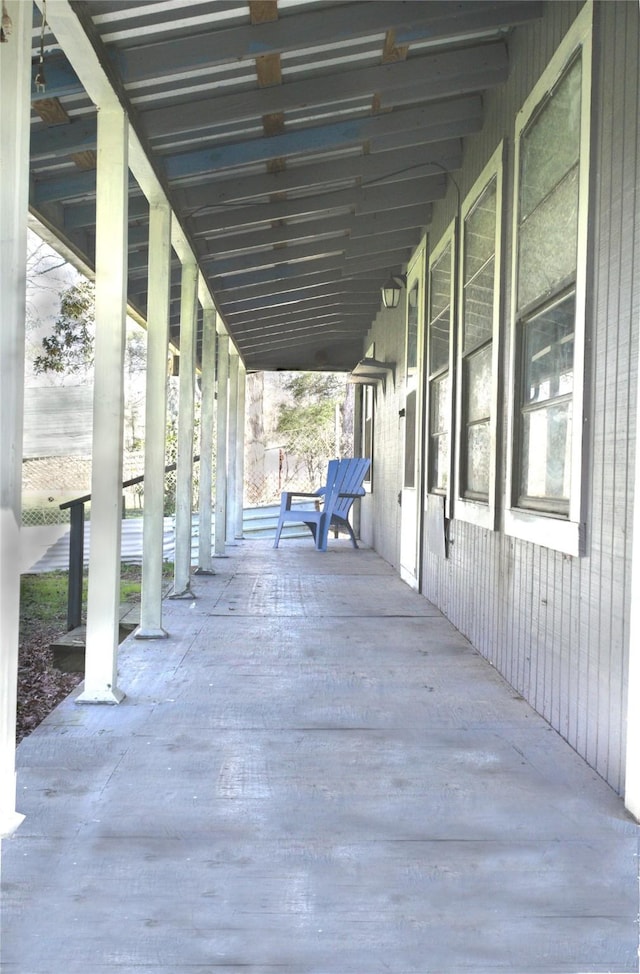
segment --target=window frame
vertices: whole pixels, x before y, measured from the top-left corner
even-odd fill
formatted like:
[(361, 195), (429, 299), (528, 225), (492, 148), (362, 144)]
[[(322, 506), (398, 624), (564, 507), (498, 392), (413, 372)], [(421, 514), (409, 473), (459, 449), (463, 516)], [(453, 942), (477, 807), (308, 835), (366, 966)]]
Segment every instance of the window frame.
[[(584, 462), (586, 419), (584, 414), (585, 398), (585, 359), (587, 304), (590, 162), (593, 4), (588, 0), (562, 41), (516, 117), (514, 136), (514, 160), (510, 334), (511, 338), (509, 384), (507, 462), (504, 531), (508, 535), (574, 556), (582, 555), (584, 548)], [(518, 507), (517, 496), (520, 480), (522, 386), (523, 378), (521, 319), (526, 318), (527, 308), (517, 309), (519, 241), (518, 235), (521, 150), (523, 133), (547, 99), (551, 97), (577, 56), (581, 58), (580, 158), (579, 163), (575, 288), (575, 312), (571, 460), (571, 485), (567, 515), (537, 509)]]
[[(456, 403), (456, 432), (455, 453), (456, 457), (455, 502), (455, 518), (492, 530), (496, 528), (497, 493), (498, 487), (497, 462), (501, 344), (501, 323), (503, 299), (502, 276), (502, 257), (504, 197), (504, 172), (505, 144), (501, 141), (463, 201), (461, 208), (459, 239), (458, 310), (458, 334), (456, 364), (457, 376)], [(466, 388), (464, 367), (466, 359), (479, 350), (463, 355), (464, 327), (465, 266), (465, 246), (466, 220), (494, 179), (496, 183), (496, 216), (494, 258), (494, 295), (492, 323), (491, 394), (489, 425), (490, 448), (489, 457), (489, 487), (487, 500), (464, 496), (462, 491), (463, 451), (465, 446), (464, 399)]]
[[(454, 409), (456, 378), (456, 335), (457, 331), (456, 310), (457, 286), (457, 217), (449, 223), (429, 257), (426, 274), (425, 340), (424, 400), (425, 406), (425, 506), (427, 506), (429, 495), (444, 499), (444, 516), (450, 519), (453, 515), (454, 477), (455, 459), (455, 422)], [(431, 293), (432, 271), (449, 245), (450, 252), (449, 342), (447, 367), (434, 372), (431, 367)], [(431, 399), (432, 383), (438, 381), (447, 372), (449, 377), (449, 387), (447, 396), (448, 438), (447, 489), (432, 490), (433, 454), (431, 432), (432, 404)]]
[[(422, 490), (424, 456), (423, 458), (422, 427), (424, 408), (423, 390), (421, 387), (424, 364), (424, 344), (426, 305), (426, 267), (427, 239), (425, 235), (411, 257), (407, 269), (404, 314), (404, 388), (403, 392), (404, 410), (404, 424), (402, 447), (402, 490)], [(409, 318), (410, 294), (417, 287), (415, 363), (409, 363)], [(412, 395), (414, 404), (413, 437), (409, 442), (409, 430), (408, 402)], [(407, 483), (407, 469), (409, 458), (408, 446), (411, 450), (413, 483)]]
[[(374, 450), (375, 444), (375, 422), (376, 386), (366, 383), (360, 385), (361, 399), (361, 456), (370, 459), (370, 466), (363, 480), (363, 487), (366, 493), (372, 493), (373, 489)], [(367, 422), (369, 426), (369, 438), (367, 434)]]

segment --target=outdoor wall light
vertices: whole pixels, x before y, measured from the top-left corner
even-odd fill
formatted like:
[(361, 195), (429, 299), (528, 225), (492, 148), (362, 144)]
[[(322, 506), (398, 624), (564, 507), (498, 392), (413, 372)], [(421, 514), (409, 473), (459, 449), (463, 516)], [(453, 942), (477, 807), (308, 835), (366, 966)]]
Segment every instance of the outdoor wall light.
[(382, 300), (384, 307), (388, 309), (393, 309), (398, 306), (402, 289), (406, 283), (406, 277), (403, 275), (392, 275), (381, 288)]

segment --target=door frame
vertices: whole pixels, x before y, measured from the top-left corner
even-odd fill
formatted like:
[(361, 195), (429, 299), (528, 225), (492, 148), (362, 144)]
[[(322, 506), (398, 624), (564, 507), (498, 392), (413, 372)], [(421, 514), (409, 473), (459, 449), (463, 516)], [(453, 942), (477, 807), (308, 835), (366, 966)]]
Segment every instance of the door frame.
[[(425, 327), (427, 238), (425, 235), (408, 264), (406, 290), (404, 364), (402, 375), (404, 384), (404, 427), (403, 434), (400, 545), (400, 574), (402, 579), (414, 589), (421, 589), (423, 513), (424, 455), (424, 334)], [(407, 423), (410, 417), (408, 403), (411, 395), (415, 395), (413, 448), (414, 452), (413, 485), (407, 487)], [(412, 292), (417, 287), (415, 348), (409, 344), (409, 329)]]

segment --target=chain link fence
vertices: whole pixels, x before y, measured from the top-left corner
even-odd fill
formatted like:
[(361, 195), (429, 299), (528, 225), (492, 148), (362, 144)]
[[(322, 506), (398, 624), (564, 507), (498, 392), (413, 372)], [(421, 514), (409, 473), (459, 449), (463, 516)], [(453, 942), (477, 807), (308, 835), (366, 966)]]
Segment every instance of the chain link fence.
[(23, 508), (22, 513), (22, 524), (25, 526), (40, 526), (67, 523), (70, 521), (70, 511), (67, 509), (61, 511), (58, 507), (54, 508), (35, 507), (33, 508)]
[[(338, 454), (349, 455), (351, 451), (352, 426), (343, 415), (340, 429), (330, 422), (314, 429), (300, 428), (277, 434), (274, 422), (268, 430), (261, 429), (253, 439), (247, 434), (244, 471), (244, 507), (258, 507), (279, 504), (281, 491), (293, 489), (313, 493), (324, 481), (328, 462)], [(87, 458), (57, 456), (27, 459), (23, 463), (23, 502), (22, 523), (29, 526), (68, 523), (70, 515), (69, 509), (60, 511), (60, 504), (91, 492), (91, 460)], [(123, 516), (141, 516), (144, 509), (144, 482), (123, 489)], [(133, 479), (143, 473), (144, 456), (141, 450), (126, 453), (123, 462), (123, 480)], [(176, 473), (174, 469), (165, 474), (165, 516), (173, 515), (175, 509)], [(166, 464), (175, 463), (177, 450), (177, 428), (175, 421), (168, 423), (167, 436)], [(197, 461), (193, 467), (193, 511), (198, 510), (200, 465)], [(199, 453), (199, 417), (194, 424), (194, 454)], [(214, 489), (216, 460), (213, 456), (212, 473)], [(90, 518), (90, 502), (85, 505), (85, 517)]]

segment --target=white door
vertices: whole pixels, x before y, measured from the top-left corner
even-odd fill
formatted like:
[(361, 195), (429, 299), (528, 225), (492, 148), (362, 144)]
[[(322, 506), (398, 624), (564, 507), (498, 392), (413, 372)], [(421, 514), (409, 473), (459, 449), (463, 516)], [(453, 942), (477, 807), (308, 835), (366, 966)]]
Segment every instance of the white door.
[(425, 294), (425, 273), (426, 241), (425, 237), (409, 265), (407, 275), (405, 363), (403, 378), (404, 384), (404, 413), (403, 420), (404, 450), (403, 483), (401, 494), (401, 525), (400, 570), (402, 579), (416, 589), (420, 587), (420, 561), (422, 522), (423, 436), (423, 405), (422, 376)]

